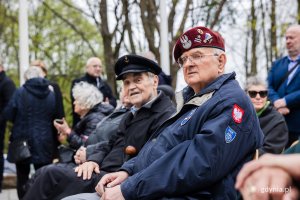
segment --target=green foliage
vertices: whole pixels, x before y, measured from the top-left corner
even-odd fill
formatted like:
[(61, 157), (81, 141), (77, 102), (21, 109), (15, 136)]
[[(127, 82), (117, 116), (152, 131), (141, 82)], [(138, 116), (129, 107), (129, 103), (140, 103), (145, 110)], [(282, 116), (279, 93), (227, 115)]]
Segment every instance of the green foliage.
[[(96, 27), (80, 12), (71, 7), (67, 6), (60, 1), (53, 1), (49, 0), (41, 1), (33, 0), (28, 2), (29, 46), (29, 51), (30, 61), (37, 59), (43, 60), (47, 66), (49, 79), (58, 83), (62, 92), (67, 121), (71, 124), (71, 107), (70, 92), (71, 82), (73, 79), (83, 75), (84, 67), (87, 59), (92, 56), (100, 56), (101, 50), (101, 37)], [(18, 1), (13, 0), (11, 1), (0, 1), (0, 56), (3, 60), (9, 76), (15, 81), (16, 85), (19, 85), (19, 79), (18, 68), (19, 64), (18, 13)], [(72, 5), (72, 1), (68, 0), (68, 4)], [(8, 137), (6, 133), (6, 142)]]

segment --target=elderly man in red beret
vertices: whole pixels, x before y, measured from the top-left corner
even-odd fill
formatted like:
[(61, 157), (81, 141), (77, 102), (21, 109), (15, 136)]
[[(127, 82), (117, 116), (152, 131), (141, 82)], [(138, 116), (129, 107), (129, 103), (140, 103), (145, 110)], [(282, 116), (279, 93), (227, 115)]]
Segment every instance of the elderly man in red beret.
[(96, 188), (98, 196), (94, 193), (94, 198), (90, 195), (87, 199), (109, 199), (119, 200), (128, 199), (230, 199), (237, 199), (238, 193), (234, 187), (236, 175), (244, 163), (252, 159), (256, 149), (262, 145), (263, 137), (255, 111), (250, 100), (235, 79), (235, 73), (224, 74), (226, 59), (224, 41), (219, 34), (205, 27), (195, 27), (184, 33), (177, 41), (174, 48), (174, 58), (183, 70), (185, 80), (189, 86), (183, 90), (182, 106), (175, 115), (166, 121), (152, 136), (144, 146), (137, 156), (124, 163), (119, 172), (107, 174), (101, 179)]

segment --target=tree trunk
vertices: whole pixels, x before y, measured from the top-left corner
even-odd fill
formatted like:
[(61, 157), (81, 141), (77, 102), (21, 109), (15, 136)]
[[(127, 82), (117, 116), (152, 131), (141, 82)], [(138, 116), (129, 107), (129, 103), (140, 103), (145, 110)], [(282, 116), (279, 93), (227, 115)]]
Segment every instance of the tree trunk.
[[(271, 9), (271, 17), (270, 15), (271, 21), (271, 43), (270, 56), (270, 60), (272, 61), (278, 58), (278, 53), (276, 37), (276, 32), (277, 28), (276, 23), (276, 0), (272, 0)], [(270, 65), (269, 68), (271, 67)]]
[(254, 0), (251, 0), (251, 29), (252, 37), (251, 54), (251, 68), (250, 75), (252, 76), (257, 74), (257, 58), (256, 54), (257, 38), (257, 33), (256, 28), (257, 18), (255, 14), (255, 9)]
[(99, 14), (101, 18), (100, 28), (103, 41), (104, 53), (105, 67), (106, 65), (107, 81), (108, 83), (111, 87), (115, 95), (117, 94), (116, 84), (115, 77), (114, 66), (115, 60), (113, 51), (112, 46), (112, 36), (109, 31), (108, 25), (108, 21), (107, 6), (106, 0), (103, 0), (99, 1)]

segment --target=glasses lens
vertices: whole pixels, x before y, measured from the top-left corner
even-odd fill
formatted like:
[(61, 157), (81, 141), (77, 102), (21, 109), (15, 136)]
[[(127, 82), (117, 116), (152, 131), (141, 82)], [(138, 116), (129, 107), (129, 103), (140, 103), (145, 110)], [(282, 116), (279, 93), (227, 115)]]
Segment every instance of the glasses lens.
[(262, 98), (265, 98), (267, 96), (268, 92), (266, 91), (260, 91), (259, 94)]
[(267, 96), (268, 92), (266, 91), (248, 91), (248, 93), (251, 98), (255, 98), (257, 95), (258, 94), (259, 94), (261, 98), (265, 98)]

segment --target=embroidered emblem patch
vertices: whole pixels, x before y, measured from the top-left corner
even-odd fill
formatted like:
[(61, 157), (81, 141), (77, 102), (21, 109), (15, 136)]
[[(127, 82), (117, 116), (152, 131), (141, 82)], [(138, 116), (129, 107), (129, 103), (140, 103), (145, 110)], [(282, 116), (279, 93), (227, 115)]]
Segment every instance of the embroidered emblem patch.
[(193, 109), (181, 122), (181, 126), (185, 125), (189, 120), (195, 112), (197, 108)]
[(230, 127), (229, 126), (226, 128), (225, 135), (225, 141), (226, 143), (230, 143), (234, 140), (236, 136), (236, 132)]
[(212, 34), (206, 33), (205, 32), (205, 36), (204, 43), (208, 43), (206, 42), (211, 43), (213, 39), (211, 35)]
[(192, 44), (191, 39), (190, 41), (186, 35), (185, 35), (181, 37), (180, 40), (182, 44), (183, 48), (188, 49), (192, 46)]
[(236, 104), (234, 104), (232, 112), (232, 116), (233, 120), (237, 123), (241, 123), (242, 121), (243, 116), (244, 114), (244, 110)]

